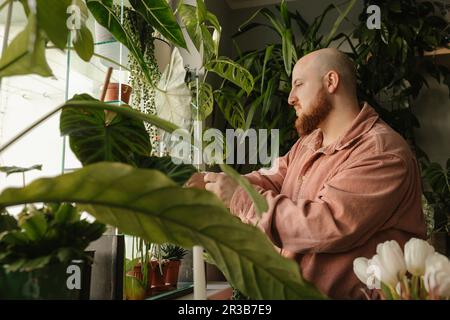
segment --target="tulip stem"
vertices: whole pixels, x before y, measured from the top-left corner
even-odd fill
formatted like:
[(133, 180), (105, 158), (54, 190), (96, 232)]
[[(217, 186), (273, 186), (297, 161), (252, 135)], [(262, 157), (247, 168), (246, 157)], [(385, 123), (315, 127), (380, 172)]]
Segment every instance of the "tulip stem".
[(402, 283), (404, 287), (404, 291), (401, 292), (401, 296), (404, 298), (409, 300), (411, 297), (411, 295), (410, 286), (408, 282), (408, 279), (405, 275), (402, 280)]
[(420, 280), (419, 276), (413, 275), (411, 280), (412, 286), (412, 298), (416, 300), (419, 300), (420, 298)]
[(393, 300), (400, 300), (400, 297), (396, 291), (395, 288), (393, 288), (390, 284), (388, 287), (389, 289)]

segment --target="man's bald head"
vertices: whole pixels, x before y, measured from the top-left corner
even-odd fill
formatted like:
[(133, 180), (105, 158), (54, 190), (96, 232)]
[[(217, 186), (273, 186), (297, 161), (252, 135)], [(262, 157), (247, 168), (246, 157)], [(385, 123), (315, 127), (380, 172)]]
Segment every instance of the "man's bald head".
[(313, 72), (319, 76), (322, 77), (332, 70), (338, 73), (342, 87), (346, 91), (352, 93), (356, 93), (356, 71), (354, 63), (351, 60), (346, 54), (334, 48), (324, 48), (310, 53), (301, 58), (296, 64), (295, 68), (307, 68), (309, 72)]

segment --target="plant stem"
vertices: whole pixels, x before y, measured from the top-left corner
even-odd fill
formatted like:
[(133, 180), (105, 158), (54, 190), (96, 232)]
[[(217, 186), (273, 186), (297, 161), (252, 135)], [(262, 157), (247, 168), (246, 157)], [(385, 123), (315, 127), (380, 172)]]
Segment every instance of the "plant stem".
[(396, 291), (394, 287), (393, 289), (393, 287), (389, 285), (388, 287), (389, 289), (393, 300), (400, 300), (400, 297)]
[[(131, 72), (131, 70), (125, 66), (115, 61), (114, 60), (102, 55), (95, 53), (93, 53), (93, 57), (94, 56), (107, 61), (121, 68), (126, 70), (127, 71)], [(55, 46), (47, 46), (46, 49), (59, 49)], [(71, 47), (67, 47), (64, 49), (73, 50), (75, 49)]]
[(4, 9), (5, 6), (9, 4), (9, 3), (13, 1), (14, 0), (7, 0), (1, 4), (0, 7), (0, 11)]
[(64, 105), (60, 105), (62, 106), (59, 106), (55, 109), (42, 117), (32, 124), (32, 125), (25, 129), (13, 138), (0, 148), (0, 154), (9, 147), (17, 141), (40, 124), (55, 114), (61, 109), (62, 109)]

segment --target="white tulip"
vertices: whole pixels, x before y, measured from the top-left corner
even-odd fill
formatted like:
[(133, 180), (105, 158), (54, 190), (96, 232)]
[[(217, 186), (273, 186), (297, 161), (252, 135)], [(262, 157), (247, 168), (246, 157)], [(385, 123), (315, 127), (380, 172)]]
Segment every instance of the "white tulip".
[(366, 285), (367, 285), (368, 276), (367, 271), (368, 263), (369, 259), (362, 257), (357, 257), (353, 262), (353, 268), (354, 272), (359, 280)]
[(377, 265), (380, 269), (380, 280), (394, 289), (398, 282), (402, 280), (406, 273), (406, 264), (404, 258), (403, 253), (399, 245), (396, 241), (392, 240), (377, 245), (377, 254), (372, 259), (370, 264)]
[(384, 268), (382, 263), (378, 255), (374, 255), (369, 261), (368, 264), (371, 269), (374, 276), (377, 280), (393, 287), (398, 283), (397, 275), (390, 272), (385, 268)]
[(434, 254), (428, 257), (425, 264), (425, 270), (424, 281), (425, 287), (428, 292), (433, 291), (441, 297), (446, 298), (450, 298), (450, 261), (444, 256), (438, 253), (434, 253)]
[(415, 238), (411, 238), (405, 245), (405, 260), (407, 269), (412, 275), (419, 276), (424, 275), (425, 271), (425, 262), (427, 258), (435, 252), (434, 248), (427, 242), (423, 240)]

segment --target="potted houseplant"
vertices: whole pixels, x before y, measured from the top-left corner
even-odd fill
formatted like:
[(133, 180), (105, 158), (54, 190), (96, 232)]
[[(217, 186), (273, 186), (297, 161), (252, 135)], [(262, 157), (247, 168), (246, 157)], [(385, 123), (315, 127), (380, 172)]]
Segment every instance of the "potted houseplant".
[(93, 254), (85, 251), (89, 243), (99, 238), (105, 230), (105, 225), (98, 222), (91, 223), (81, 219), (76, 207), (67, 203), (58, 204), (46, 203), (40, 208), (28, 204), (19, 215), (18, 219), (3, 213), (1, 219), (4, 223), (0, 223), (0, 255), (0, 274), (2, 286), (0, 286), (0, 298), (8, 299), (79, 299), (88, 297), (90, 288), (90, 265), (93, 260)]
[(181, 261), (186, 254), (187, 254), (187, 250), (181, 247), (174, 244), (168, 244), (170, 243), (162, 245), (163, 257), (164, 259), (168, 260), (168, 264), (167, 271), (165, 279), (165, 284), (171, 287), (177, 287), (179, 271), (180, 269)]

